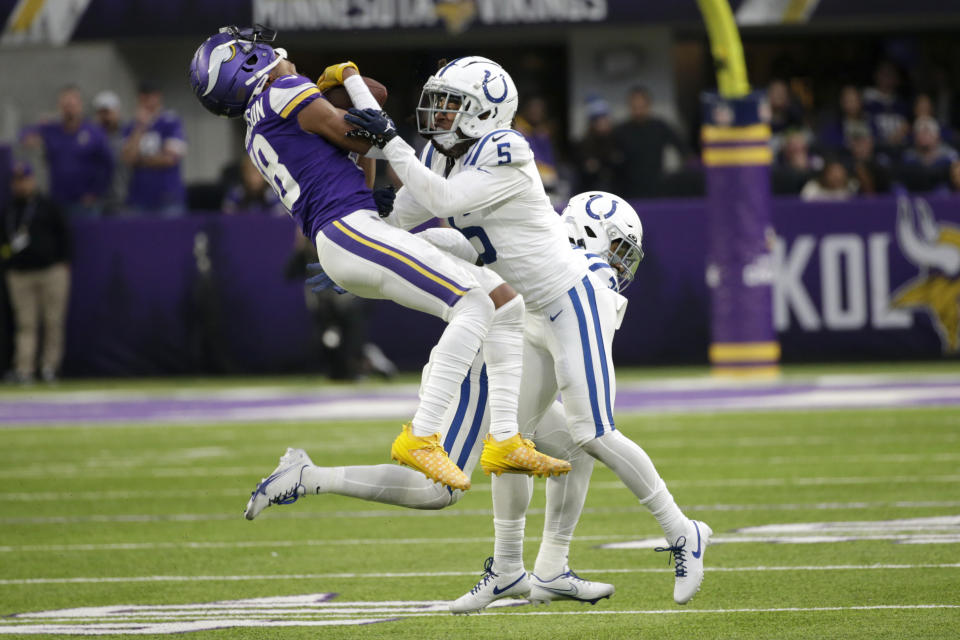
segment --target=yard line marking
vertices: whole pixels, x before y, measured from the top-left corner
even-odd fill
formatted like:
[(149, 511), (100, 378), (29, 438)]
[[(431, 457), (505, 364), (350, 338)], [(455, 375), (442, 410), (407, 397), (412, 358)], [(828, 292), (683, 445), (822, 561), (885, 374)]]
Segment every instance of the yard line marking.
[[(476, 574), (475, 570), (465, 571), (411, 572), (337, 573), (289, 574), (213, 575), (184, 576), (172, 575), (110, 577), (31, 578), (0, 580), (0, 586), (16, 586), (50, 584), (148, 583), (157, 582), (194, 582), (217, 581), (235, 582), (240, 581), (349, 579), (383, 579), (392, 578), (401, 579), (435, 577), (449, 577), (472, 576)], [(960, 569), (960, 563), (943, 563), (939, 564), (886, 564), (813, 566), (809, 565), (789, 566), (717, 567), (706, 567), (707, 572), (731, 572), (804, 571), (849, 571), (936, 569)], [(636, 568), (582, 569), (581, 574), (623, 574), (670, 573), (673, 569), (665, 568)]]
[[(34, 545), (14, 546), (10, 545), (0, 546), (0, 552), (18, 553), (22, 552), (129, 551), (172, 549), (213, 549), (272, 548), (341, 546), (394, 545), (448, 544), (467, 543), (494, 543), (494, 537), (481, 537), (465, 538), (374, 538), (309, 540), (272, 540), (260, 541), (256, 540), (240, 541), (114, 543), (92, 544)], [(576, 536), (576, 541), (604, 541), (618, 539), (632, 539), (636, 536), (620, 535)], [(540, 540), (540, 536), (525, 536), (525, 541), (536, 542)]]
[[(960, 516), (948, 516), (887, 521), (871, 521), (840, 523), (802, 523), (787, 525), (769, 525), (736, 530), (741, 537), (735, 538), (721, 534), (713, 538), (713, 542), (792, 542), (837, 541), (850, 540), (850, 536), (787, 538), (755, 535), (766, 533), (801, 533), (844, 532), (885, 531), (889, 533), (868, 538), (858, 535), (857, 539), (891, 540), (916, 544), (918, 539), (928, 543), (951, 542), (960, 521)], [(488, 543), (493, 541), (493, 537), (453, 538), (426, 538), (369, 538), (310, 540), (161, 542), (123, 542), (91, 544), (9, 545), (0, 546), (0, 553), (47, 552), (131, 551), (169, 549), (226, 549), (270, 547), (395, 545), (467, 543)], [(909, 502), (908, 501), (888, 503), (837, 503), (750, 505), (696, 505), (683, 508), (688, 511), (804, 510), (842, 510), (846, 509), (950, 507), (960, 506), (960, 502), (948, 501)], [(607, 535), (576, 536), (574, 540), (580, 542), (603, 541), (628, 539), (623, 543), (608, 543), (615, 548), (650, 548), (663, 544), (659, 538), (636, 540), (634, 535)], [(645, 512), (645, 508), (635, 507), (601, 508), (584, 509), (587, 514), (634, 513)], [(385, 515), (416, 514), (416, 510), (415, 511), (371, 512)], [(914, 530), (913, 535), (891, 535), (889, 531)], [(947, 535), (928, 534), (932, 530), (947, 530)], [(532, 509), (527, 513), (543, 515), (544, 509)], [(449, 515), (464, 514), (467, 510), (450, 510)], [(533, 542), (541, 540), (539, 536), (527, 536), (527, 540)], [(492, 515), (492, 511), (478, 510), (481, 514)], [(321, 512), (318, 517), (332, 517)]]
[[(13, 517), (0, 518), (0, 524), (15, 525), (47, 525), (102, 523), (142, 523), (223, 521), (240, 518), (236, 513), (224, 514), (126, 514), (108, 515)], [(858, 510), (878, 508), (952, 508), (960, 506), (960, 501), (898, 501), (892, 502), (809, 503), (785, 504), (738, 504), (682, 505), (685, 511), (713, 511), (726, 512), (749, 511)], [(452, 508), (441, 510), (403, 510), (393, 509), (345, 511), (293, 511), (287, 510), (270, 514), (271, 518), (302, 520), (306, 519), (355, 518), (359, 519), (389, 517), (488, 517), (493, 515), (492, 509), (472, 509)], [(585, 507), (583, 514), (615, 514), (648, 513), (647, 508), (640, 506), (618, 507)], [(533, 508), (526, 512), (531, 515), (544, 515), (545, 508)], [(624, 489), (618, 483), (617, 488)]]
[[(96, 618), (65, 619), (49, 618), (47, 624), (19, 624), (8, 619), (0, 622), (0, 634), (39, 634), (43, 635), (64, 634), (96, 635), (117, 634), (130, 635), (169, 634), (228, 628), (307, 627), (384, 623), (412, 617), (448, 617), (451, 613), (430, 607), (426, 611), (416, 603), (408, 603), (407, 607), (387, 607), (387, 616), (369, 617), (379, 608), (361, 606), (354, 610), (348, 609), (336, 616), (326, 612), (317, 614), (311, 619), (279, 620), (262, 618), (272, 615), (269, 611), (262, 613), (242, 611), (249, 617), (204, 617), (200, 620), (164, 621), (149, 620), (126, 622), (131, 618), (124, 618), (109, 622), (90, 622)], [(606, 615), (717, 614), (897, 610), (925, 610), (958, 609), (960, 605), (950, 604), (889, 604), (822, 607), (791, 607), (769, 608), (634, 610), (619, 610), (535, 611), (510, 609), (510, 613), (486, 610), (479, 615), (561, 616)], [(379, 603), (353, 603), (359, 605), (375, 605)], [(34, 622), (32, 618), (24, 617), (24, 622)], [(285, 615), (285, 610), (278, 614)]]

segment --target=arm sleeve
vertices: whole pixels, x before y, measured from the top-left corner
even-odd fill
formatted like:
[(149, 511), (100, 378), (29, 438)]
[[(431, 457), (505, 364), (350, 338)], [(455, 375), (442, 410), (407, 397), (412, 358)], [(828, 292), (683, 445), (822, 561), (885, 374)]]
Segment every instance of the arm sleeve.
[(372, 94), (361, 76), (357, 74), (344, 79), (343, 85), (351, 99), (354, 106), (359, 109), (372, 109), (381, 110), (381, 107)]
[(399, 189), (396, 196), (391, 214), (387, 219), (388, 222), (400, 228), (407, 230), (411, 229), (433, 218), (434, 214), (429, 210), (420, 204), (416, 198), (410, 193), (410, 189), (405, 186)]
[(437, 175), (419, 162), (413, 149), (397, 136), (382, 149), (394, 170), (421, 206), (437, 217), (443, 218), (488, 208), (517, 195), (529, 188), (531, 181), (521, 170), (512, 165), (492, 166), (473, 165), (449, 179)]
[(478, 264), (479, 255), (464, 235), (455, 229), (437, 227), (422, 231), (416, 235), (420, 236), (436, 247), (472, 265)]

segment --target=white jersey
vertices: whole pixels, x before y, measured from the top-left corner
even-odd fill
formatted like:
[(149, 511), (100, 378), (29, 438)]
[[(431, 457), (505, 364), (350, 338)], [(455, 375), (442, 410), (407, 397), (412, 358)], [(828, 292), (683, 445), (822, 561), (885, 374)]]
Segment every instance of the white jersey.
[(461, 157), (452, 162), (428, 144), (419, 157), (402, 139), (396, 138), (384, 147), (383, 153), (405, 185), (397, 194), (391, 219), (398, 226), (409, 229), (435, 216), (444, 219), (468, 239), (484, 264), (494, 271), (522, 295), (529, 310), (537, 310), (564, 295), (585, 276), (584, 262), (572, 250), (562, 218), (554, 211), (544, 190), (530, 147), (523, 135), (509, 128), (491, 132), (479, 140)]

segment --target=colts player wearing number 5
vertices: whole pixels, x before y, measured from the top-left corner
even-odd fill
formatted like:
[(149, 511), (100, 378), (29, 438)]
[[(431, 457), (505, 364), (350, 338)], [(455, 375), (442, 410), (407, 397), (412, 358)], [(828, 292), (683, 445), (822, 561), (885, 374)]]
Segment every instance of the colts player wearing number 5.
[[(441, 444), (443, 417), (479, 349), (495, 363), (498, 385), (490, 391), (498, 397), (497, 446), (491, 447), (493, 461), (514, 472), (550, 474), (569, 471), (569, 464), (540, 454), (520, 440), (516, 423), (517, 389), (521, 366), (523, 300), (510, 289), (499, 290), (499, 309), (468, 271), (428, 243), (381, 220), (363, 173), (347, 154), (368, 152), (370, 144), (344, 135), (351, 129), (343, 120), (343, 112), (332, 105), (313, 82), (298, 74), (284, 49), (269, 47), (276, 33), (262, 27), (244, 30), (228, 26), (206, 40), (196, 51), (190, 65), (190, 82), (202, 105), (218, 116), (243, 117), (247, 124), (246, 151), (306, 235), (316, 242), (320, 264), (337, 285), (361, 297), (386, 299), (442, 318), (449, 323), (434, 350), (416, 414), (392, 445), (391, 457), (454, 489), (469, 489), (469, 479), (448, 457)], [(257, 486), (244, 513), (251, 520), (269, 505), (291, 503), (306, 492), (302, 470), (311, 463), (305, 455), (284, 455), (275, 471)], [(327, 84), (343, 83), (355, 105), (358, 101), (356, 83), (361, 87), (360, 104), (377, 104), (352, 62), (329, 66), (321, 79)], [(343, 80), (352, 75), (355, 83)]]
[[(655, 517), (664, 531), (675, 566), (674, 600), (683, 605), (695, 595), (703, 579), (703, 550), (712, 532), (707, 525), (684, 516), (645, 451), (614, 428), (615, 375), (610, 347), (624, 301), (590, 270), (570, 245), (564, 223), (550, 205), (525, 137), (510, 128), (518, 103), (517, 90), (507, 71), (495, 62), (475, 55), (446, 63), (424, 84), (417, 112), (419, 132), (430, 140), (419, 159), (413, 149), (394, 134), (390, 117), (377, 109), (351, 109), (345, 119), (360, 128), (353, 135), (377, 144), (405, 185), (397, 194), (391, 219), (401, 228), (410, 228), (433, 216), (444, 218), (473, 244), (483, 262), (524, 297), (527, 312), (524, 376), (543, 377), (539, 394), (521, 394), (519, 415), (531, 417), (520, 425), (524, 435), (548, 410), (559, 390), (572, 440), (593, 457), (608, 466)], [(505, 476), (492, 478), (496, 537), (522, 529), (526, 502), (515, 497), (528, 488), (527, 479)], [(609, 259), (624, 283), (632, 279), (640, 259), (639, 230), (624, 229)], [(501, 576), (492, 582), (487, 575), (471, 594), (491, 588), (500, 593), (510, 583), (498, 584), (521, 570), (522, 557), (516, 552), (493, 562), (490, 573)], [(585, 205), (596, 222), (604, 225), (616, 212), (592, 201)], [(549, 583), (554, 575), (537, 575), (542, 583)]]

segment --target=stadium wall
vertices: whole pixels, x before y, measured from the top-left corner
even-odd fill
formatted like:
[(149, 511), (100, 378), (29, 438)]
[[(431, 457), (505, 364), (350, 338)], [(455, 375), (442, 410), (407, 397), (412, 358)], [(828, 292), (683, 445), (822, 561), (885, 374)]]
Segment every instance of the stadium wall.
[[(70, 375), (155, 375), (185, 373), (267, 373), (318, 369), (318, 351), (311, 350), (312, 324), (306, 309), (302, 283), (283, 279), (295, 232), (289, 219), (198, 216), (179, 220), (103, 220), (78, 223), (75, 228), (74, 284), (70, 308), (65, 372)], [(889, 197), (841, 203), (805, 203), (791, 198), (773, 201), (774, 317), (785, 362), (956, 357), (960, 290), (960, 199), (947, 197), (919, 199)], [(706, 363), (709, 340), (709, 298), (704, 263), (707, 245), (704, 203), (693, 201), (635, 202), (644, 224), (647, 256), (627, 294), (631, 308), (614, 344), (620, 365)], [(440, 321), (387, 302), (370, 302), (369, 335), (403, 370), (421, 367), (441, 329)], [(741, 275), (746, 280), (768, 277), (753, 266)]]

